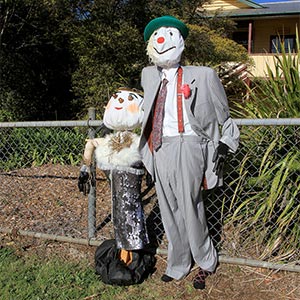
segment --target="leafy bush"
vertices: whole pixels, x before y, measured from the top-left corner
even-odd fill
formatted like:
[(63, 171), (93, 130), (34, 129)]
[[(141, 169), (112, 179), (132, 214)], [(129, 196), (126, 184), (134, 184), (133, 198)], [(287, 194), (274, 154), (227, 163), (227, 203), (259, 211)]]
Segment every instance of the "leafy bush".
[(211, 30), (204, 26), (190, 25), (190, 30), (189, 37), (186, 42), (186, 48), (183, 54), (183, 57), (186, 65), (208, 65), (212, 66), (221, 64), (223, 62), (242, 62), (244, 63), (249, 62), (249, 58), (246, 49), (229, 38), (223, 37), (218, 34), (213, 30)]

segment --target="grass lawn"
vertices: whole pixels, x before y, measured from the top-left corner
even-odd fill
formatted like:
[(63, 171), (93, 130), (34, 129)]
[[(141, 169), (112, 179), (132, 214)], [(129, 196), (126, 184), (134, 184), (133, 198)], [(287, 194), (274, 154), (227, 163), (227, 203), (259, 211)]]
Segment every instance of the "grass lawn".
[(166, 267), (166, 257), (157, 254), (156, 272), (149, 278), (141, 284), (124, 287), (107, 285), (101, 282), (95, 272), (93, 262), (93, 257), (95, 249), (90, 247), (56, 243), (45, 242), (15, 238), (15, 241), (7, 240), (0, 243), (0, 300), (105, 300), (155, 300), (160, 299), (169, 300), (173, 299), (180, 300), (231, 300), (235, 299), (242, 300), (268, 300), (272, 299), (281, 300), (300, 299), (300, 278), (299, 273), (285, 272), (280, 272), (264, 269), (221, 264), (216, 273), (208, 278), (206, 290), (201, 291), (195, 290), (192, 285), (192, 280), (195, 274), (195, 270), (185, 278), (179, 281), (175, 280), (169, 283), (162, 283), (160, 278)]
[[(143, 287), (144, 292), (138, 291), (139, 287), (116, 287), (103, 284), (96, 275), (93, 268), (88, 261), (74, 262), (65, 261), (59, 258), (49, 259), (45, 261), (35, 256), (30, 256), (18, 257), (15, 253), (13, 249), (5, 247), (0, 249), (0, 300), (6, 300), (41, 299), (45, 300), (52, 299), (64, 299), (62, 300), (72, 299), (143, 299), (143, 292), (150, 295)], [(131, 289), (137, 289), (133, 294), (127, 291)]]

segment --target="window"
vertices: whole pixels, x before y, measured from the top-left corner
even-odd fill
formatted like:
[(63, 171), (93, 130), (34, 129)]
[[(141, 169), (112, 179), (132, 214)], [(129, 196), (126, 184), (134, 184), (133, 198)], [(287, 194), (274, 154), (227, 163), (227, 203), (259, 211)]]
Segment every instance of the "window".
[(284, 43), (284, 46), (285, 52), (288, 52), (290, 48), (291, 51), (296, 51), (296, 36), (294, 35), (286, 35), (284, 36), (271, 36), (270, 39), (270, 51), (271, 53), (282, 52), (281, 44)]
[(248, 48), (248, 32), (234, 32), (232, 36), (232, 39), (239, 44), (244, 46), (247, 50)]

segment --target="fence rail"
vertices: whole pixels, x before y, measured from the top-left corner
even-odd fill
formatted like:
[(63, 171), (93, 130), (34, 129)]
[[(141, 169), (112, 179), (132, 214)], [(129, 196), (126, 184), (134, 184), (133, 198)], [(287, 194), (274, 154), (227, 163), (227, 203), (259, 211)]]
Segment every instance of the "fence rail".
[[(236, 154), (229, 156), (225, 170), (225, 183), (224, 188), (204, 193), (209, 227), (212, 238), (220, 254), (220, 261), (239, 264), (245, 264), (300, 272), (300, 150), (300, 135), (299, 131), (300, 119), (235, 119), (241, 131), (241, 144)], [(111, 208), (110, 188), (104, 172), (95, 169), (95, 188), (87, 197), (78, 192), (77, 180), (86, 138), (101, 134), (102, 121), (95, 120), (92, 109), (88, 121), (19, 122), (0, 123), (1, 138), (0, 143), (0, 174), (1, 182), (0, 193), (1, 225), (0, 232), (5, 233), (13, 232), (34, 237), (92, 245), (97, 245), (105, 239), (113, 237), (113, 229), (110, 218)], [(151, 237), (159, 244), (159, 253), (165, 253), (167, 243), (165, 239), (154, 189), (148, 190), (143, 183), (143, 202)]]
[[(104, 123), (100, 120), (95, 120), (87, 119), (89, 120), (69, 121), (39, 121), (17, 122), (4, 122), (0, 123), (0, 128), (8, 128), (15, 127), (13, 128), (28, 127), (97, 127), (102, 125)], [(271, 118), (269, 119), (235, 119), (235, 121), (238, 125), (267, 126), (280, 126), (284, 125), (299, 126), (300, 124), (300, 118)]]

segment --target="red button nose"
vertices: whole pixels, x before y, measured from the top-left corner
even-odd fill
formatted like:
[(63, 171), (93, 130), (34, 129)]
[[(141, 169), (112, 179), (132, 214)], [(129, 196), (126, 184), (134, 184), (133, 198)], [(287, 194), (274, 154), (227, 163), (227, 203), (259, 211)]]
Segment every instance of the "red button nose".
[(164, 37), (159, 37), (157, 40), (158, 43), (164, 43), (165, 40)]

